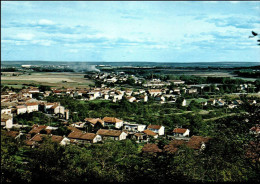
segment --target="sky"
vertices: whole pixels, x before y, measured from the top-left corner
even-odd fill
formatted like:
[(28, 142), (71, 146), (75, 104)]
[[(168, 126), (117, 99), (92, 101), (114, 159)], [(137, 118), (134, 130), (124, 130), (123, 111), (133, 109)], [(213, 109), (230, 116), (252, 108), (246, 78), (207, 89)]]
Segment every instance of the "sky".
[(139, 61), (162, 62), (214, 62), (227, 61), (260, 62), (260, 48), (257, 44), (257, 37), (248, 39), (252, 31), (260, 33), (260, 2), (256, 1), (249, 2), (237, 1), (197, 1), (193, 2), (183, 1), (110, 1), (106, 2), (102, 1), (44, 1), (12, 1), (1, 1), (1, 61), (21, 61), (25, 60), (50, 61)]

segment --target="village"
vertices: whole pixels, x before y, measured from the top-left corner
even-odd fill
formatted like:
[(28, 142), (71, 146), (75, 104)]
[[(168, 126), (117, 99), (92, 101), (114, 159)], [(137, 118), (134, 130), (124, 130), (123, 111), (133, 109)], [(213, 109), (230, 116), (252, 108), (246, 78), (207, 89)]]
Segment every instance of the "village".
[[(159, 79), (152, 79), (144, 83), (142, 79), (138, 78), (133, 75), (129, 76), (122, 72), (118, 74), (111, 74), (103, 73), (93, 74), (89, 77), (101, 83), (100, 87), (78, 88), (64, 88), (50, 87), (49, 90), (43, 90), (38, 87), (29, 86), (16, 92), (8, 89), (1, 93), (1, 127), (7, 131), (6, 134), (16, 138), (24, 137), (25, 144), (33, 148), (39, 146), (45, 136), (62, 145), (72, 144), (101, 143), (108, 139), (118, 141), (128, 139), (134, 140), (138, 143), (146, 143), (142, 150), (145, 152), (161, 152), (162, 150), (158, 148), (156, 144), (148, 144), (159, 138), (172, 140), (171, 144), (167, 145), (162, 149), (165, 151), (177, 151), (178, 146), (184, 144), (194, 149), (203, 150), (210, 138), (196, 135), (190, 136), (190, 132), (189, 127), (176, 126), (169, 135), (165, 133), (165, 126), (151, 123), (147, 125), (136, 122), (128, 122), (119, 117), (93, 117), (95, 118), (85, 117), (84, 121), (76, 122), (68, 122), (70, 118), (70, 114), (78, 112), (72, 112), (61, 105), (59, 101), (53, 102), (44, 101), (43, 99), (50, 96), (62, 97), (67, 96), (79, 101), (109, 101), (113, 103), (119, 102), (123, 99), (131, 103), (148, 103), (148, 100), (158, 104), (173, 103), (179, 103), (180, 107), (190, 106), (191, 100), (185, 99), (185, 94), (189, 99), (193, 95), (197, 95), (201, 94), (203, 89), (208, 87), (213, 84), (203, 84), (185, 85), (185, 81), (179, 80), (169, 80), (165, 83)], [(67, 135), (55, 135), (55, 131), (60, 127), (51, 126), (49, 122), (42, 122), (41, 124), (25, 125), (18, 124), (13, 122), (13, 117), (24, 113), (40, 112), (50, 117), (57, 117), (59, 122), (71, 132)], [(233, 109), (237, 108), (245, 103), (239, 99), (228, 100), (222, 99), (217, 95), (213, 98), (200, 100), (200, 106), (210, 106), (218, 108)], [(129, 77), (133, 81), (133, 85), (139, 84), (139, 88), (108, 87), (109, 85), (124, 81), (129, 81)], [(236, 92), (245, 93), (250, 86), (254, 88), (253, 84), (244, 83), (237, 86)], [(246, 101), (251, 105), (259, 106), (259, 102), (256, 98)], [(259, 134), (259, 125), (257, 124), (248, 131)], [(31, 127), (31, 130), (27, 132), (21, 129), (25, 127)], [(219, 92), (219, 87), (215, 85), (215, 91)], [(38, 98), (33, 98), (34, 95)]]

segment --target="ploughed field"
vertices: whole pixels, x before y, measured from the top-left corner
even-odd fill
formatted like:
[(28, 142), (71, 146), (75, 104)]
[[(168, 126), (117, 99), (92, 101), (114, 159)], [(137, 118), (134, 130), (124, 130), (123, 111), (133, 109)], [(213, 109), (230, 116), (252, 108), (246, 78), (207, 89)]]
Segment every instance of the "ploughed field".
[[(15, 85), (20, 86), (24, 84), (28, 85), (29, 84), (38, 84), (51, 86), (58, 87), (62, 86), (67, 87), (83, 87), (91, 85), (89, 84), (93, 84), (95, 83), (91, 80), (84, 79), (85, 74), (81, 73), (65, 72), (67, 73), (43, 72), (38, 72), (40, 73), (34, 72), (30, 74), (32, 75), (15, 72), (2, 72), (1, 81), (2, 84), (7, 85)], [(14, 73), (17, 76), (13, 76)]]

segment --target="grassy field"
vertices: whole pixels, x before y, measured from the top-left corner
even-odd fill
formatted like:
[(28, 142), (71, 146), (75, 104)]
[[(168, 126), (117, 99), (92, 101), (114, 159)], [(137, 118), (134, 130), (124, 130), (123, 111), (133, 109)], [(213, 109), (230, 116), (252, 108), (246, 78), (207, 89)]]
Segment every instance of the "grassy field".
[(41, 72), (34, 72), (30, 74), (32, 75), (25, 74), (21, 74), (17, 76), (13, 76), (6, 72), (2, 72), (5, 74), (1, 76), (1, 84), (6, 85), (17, 85), (19, 86), (25, 84), (29, 85), (30, 84), (35, 84), (46, 85), (54, 87), (86, 87), (95, 83), (91, 80), (84, 79), (84, 73), (61, 73)]

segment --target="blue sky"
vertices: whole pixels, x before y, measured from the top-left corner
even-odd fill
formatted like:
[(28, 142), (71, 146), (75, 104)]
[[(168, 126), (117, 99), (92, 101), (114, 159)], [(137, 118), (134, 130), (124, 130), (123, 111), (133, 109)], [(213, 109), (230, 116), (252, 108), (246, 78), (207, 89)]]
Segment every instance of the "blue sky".
[(1, 1), (1, 60), (34, 60), (57, 61), (142, 61), (165, 62), (202, 62), (237, 61), (260, 62), (260, 46), (257, 46), (257, 38), (248, 38), (252, 30), (260, 34), (260, 2), (225, 1), (217, 2), (212, 1), (206, 2), (201, 1), (195, 2), (182, 1), (178, 2), (168, 1), (142, 1), (138, 2), (130, 1), (89, 2), (85, 1), (71, 2), (61, 1), (31, 2), (27, 1), (13, 2)]

